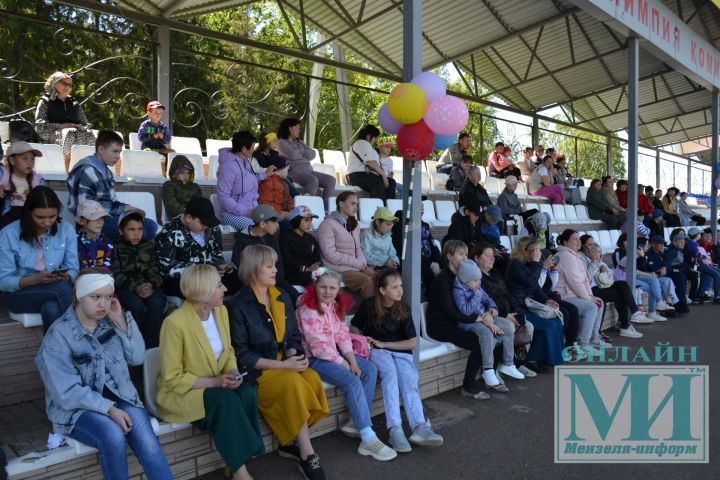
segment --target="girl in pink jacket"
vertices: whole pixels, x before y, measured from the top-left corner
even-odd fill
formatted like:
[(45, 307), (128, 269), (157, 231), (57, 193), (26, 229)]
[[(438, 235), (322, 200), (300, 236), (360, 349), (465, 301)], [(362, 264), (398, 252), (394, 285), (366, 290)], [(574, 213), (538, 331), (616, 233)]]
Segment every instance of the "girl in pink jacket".
[(580, 315), (580, 323), (578, 336), (579, 350), (578, 354), (584, 356), (590, 353), (595, 357), (599, 354), (598, 348), (609, 346), (601, 340), (599, 332), (604, 312), (604, 304), (600, 298), (593, 296), (585, 266), (578, 255), (581, 245), (580, 238), (577, 230), (567, 229), (557, 237), (559, 263), (556, 268), (559, 274), (556, 290), (560, 293), (562, 299), (577, 307)]
[(381, 442), (372, 428), (370, 414), (377, 378), (377, 367), (366, 359), (354, 355), (348, 326), (344, 322), (344, 316), (353, 303), (351, 297), (346, 294), (339, 294), (340, 286), (340, 275), (321, 266), (312, 273), (315, 283), (307, 288), (298, 301), (296, 317), (299, 330), (302, 335), (302, 344), (309, 361), (310, 367), (318, 372), (322, 380), (339, 388), (344, 392), (347, 406), (352, 420), (342, 427), (341, 431), (349, 436), (362, 438), (357, 452), (384, 462), (397, 456), (396, 452)]

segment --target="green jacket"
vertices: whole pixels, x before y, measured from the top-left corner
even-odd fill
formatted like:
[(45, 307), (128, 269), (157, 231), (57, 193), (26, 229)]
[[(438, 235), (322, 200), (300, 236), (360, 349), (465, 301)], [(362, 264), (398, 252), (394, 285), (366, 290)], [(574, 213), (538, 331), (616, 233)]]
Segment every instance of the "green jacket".
[[(174, 158), (168, 170), (168, 176), (170, 180), (164, 183), (162, 189), (162, 199), (168, 219), (184, 213), (185, 207), (189, 200), (196, 196), (202, 196), (200, 186), (194, 182), (194, 169), (192, 164), (185, 156), (179, 155)], [(184, 166), (190, 170), (190, 175), (186, 184), (184, 184), (174, 179), (175, 173), (180, 166)]]
[(112, 273), (115, 279), (115, 289), (125, 289), (133, 291), (139, 285), (147, 282), (151, 283), (154, 289), (162, 288), (163, 280), (157, 260), (154, 243), (149, 241), (142, 241), (135, 247), (123, 239), (120, 239), (113, 251)]

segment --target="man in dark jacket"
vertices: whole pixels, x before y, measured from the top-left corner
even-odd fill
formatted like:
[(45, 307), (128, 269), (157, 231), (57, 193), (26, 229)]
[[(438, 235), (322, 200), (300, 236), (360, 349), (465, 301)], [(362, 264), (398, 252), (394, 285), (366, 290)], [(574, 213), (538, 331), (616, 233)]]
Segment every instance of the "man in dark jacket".
[[(427, 222), (421, 221), (421, 280), (424, 293), (428, 291), (434, 278), (440, 271), (440, 251), (435, 242), (430, 226)], [(401, 222), (394, 222), (392, 229), (392, 242), (396, 252), (401, 255), (403, 250), (403, 234)], [(395, 212), (395, 217), (400, 218), (403, 214), (402, 209)], [(421, 202), (421, 216), (424, 212), (424, 206)]]
[(459, 197), (459, 206), (462, 207), (472, 200), (476, 200), (483, 209), (492, 204), (492, 202), (486, 190), (480, 182), (481, 178), (481, 173), (478, 166), (472, 166), (468, 168), (467, 177), (460, 190)]
[(277, 271), (276, 278), (276, 286), (280, 289), (286, 291), (290, 297), (294, 305), (299, 294), (295, 288), (286, 280), (284, 266), (280, 249), (278, 232), (279, 228), (279, 215), (271, 205), (261, 204), (252, 210), (251, 215), (254, 225), (244, 232), (238, 232), (235, 237), (235, 242), (232, 254), (232, 261), (234, 265), (239, 265), (242, 252), (246, 247), (257, 244), (266, 245), (272, 248), (276, 253), (278, 258), (276, 264)]

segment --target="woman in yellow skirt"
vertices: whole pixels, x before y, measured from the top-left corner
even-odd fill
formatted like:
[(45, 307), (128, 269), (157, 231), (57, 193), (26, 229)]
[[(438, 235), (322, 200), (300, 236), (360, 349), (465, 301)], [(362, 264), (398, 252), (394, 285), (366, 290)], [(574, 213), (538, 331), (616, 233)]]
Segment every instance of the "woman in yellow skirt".
[(299, 470), (307, 480), (324, 480), (325, 476), (310, 440), (308, 428), (328, 414), (329, 410), (322, 382), (318, 374), (308, 367), (308, 361), (301, 346), (300, 335), (296, 325), (294, 307), (287, 293), (276, 288), (275, 284), (277, 255), (272, 248), (262, 245), (252, 245), (242, 251), (239, 268), (239, 275), (245, 287), (236, 294), (228, 304), (232, 342), (239, 364), (249, 371), (246, 381), (256, 383), (258, 387), (258, 400), (260, 413), (276, 436), (280, 444), (278, 455), (300, 461)]

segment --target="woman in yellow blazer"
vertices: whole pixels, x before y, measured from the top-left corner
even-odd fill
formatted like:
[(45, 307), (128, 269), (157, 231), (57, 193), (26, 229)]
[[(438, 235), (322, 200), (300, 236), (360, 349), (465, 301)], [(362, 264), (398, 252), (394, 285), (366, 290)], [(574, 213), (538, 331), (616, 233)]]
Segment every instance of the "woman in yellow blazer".
[(245, 464), (254, 456), (264, 453), (264, 446), (260, 432), (256, 390), (248, 384), (243, 384), (243, 377), (238, 373), (236, 357), (230, 339), (228, 313), (222, 302), (226, 290), (215, 267), (208, 265), (193, 265), (183, 272), (180, 281), (180, 288), (187, 301), (163, 322), (160, 335), (160, 372), (157, 380), (158, 390), (156, 401), (159, 415), (165, 421), (179, 423), (191, 422), (201, 430), (209, 430), (221, 456), (232, 473), (234, 479), (251, 479)]

